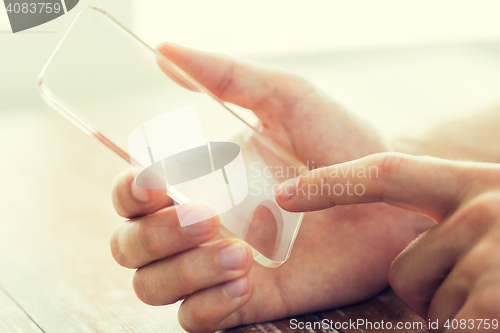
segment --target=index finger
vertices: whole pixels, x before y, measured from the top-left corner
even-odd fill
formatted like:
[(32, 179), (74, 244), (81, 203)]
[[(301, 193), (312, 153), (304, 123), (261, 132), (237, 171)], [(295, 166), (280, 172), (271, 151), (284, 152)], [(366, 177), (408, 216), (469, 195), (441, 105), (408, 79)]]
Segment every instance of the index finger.
[(439, 222), (450, 213), (456, 210), (458, 206), (479, 192), (496, 184), (500, 184), (500, 167), (494, 164), (484, 163), (461, 162), (429, 157), (420, 157), (396, 153), (382, 153), (372, 155), (356, 160), (313, 170), (297, 178), (291, 179), (281, 184), (276, 196), (277, 202), (284, 209), (292, 212), (317, 210), (339, 205), (362, 203), (383, 202), (399, 207), (424, 214)]
[[(268, 69), (261, 68), (226, 56), (191, 49), (170, 43), (163, 43), (156, 48), (159, 52), (222, 100), (252, 110), (264, 123), (271, 118), (282, 116), (291, 110), (294, 103), (303, 96), (308, 94), (314, 88), (303, 80), (292, 75)], [(160, 63), (160, 68), (170, 77), (171, 72)]]

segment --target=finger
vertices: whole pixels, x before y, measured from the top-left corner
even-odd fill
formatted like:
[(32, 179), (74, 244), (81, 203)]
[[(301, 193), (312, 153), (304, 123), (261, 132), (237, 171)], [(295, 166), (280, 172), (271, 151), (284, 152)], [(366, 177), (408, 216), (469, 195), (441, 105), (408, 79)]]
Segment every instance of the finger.
[(201, 291), (188, 296), (181, 305), (178, 315), (179, 322), (184, 329), (189, 332), (212, 332), (227, 328), (238, 326), (242, 324), (241, 320), (241, 316), (237, 311), (251, 298), (253, 291), (253, 284), (248, 275), (236, 279)]
[[(157, 47), (158, 51), (205, 87), (216, 96), (223, 100), (251, 110), (264, 122), (271, 117), (278, 117), (291, 109), (297, 98), (306, 94), (313, 89), (305, 81), (291, 75), (275, 71), (264, 69), (235, 60), (229, 57), (190, 49), (169, 43), (165, 43)], [(171, 75), (171, 71), (164, 66), (160, 66), (167, 75)]]
[(184, 296), (215, 285), (241, 277), (247, 273), (252, 264), (252, 255), (249, 246), (242, 242), (232, 239), (224, 239), (199, 246), (193, 249), (165, 259), (157, 261), (138, 269), (134, 277), (134, 288), (139, 298), (144, 302), (151, 305), (164, 305), (174, 303)]
[(268, 258), (272, 258), (279, 244), (279, 240), (281, 240), (282, 232), (280, 228), (284, 223), (281, 214), (274, 214), (268, 207), (263, 204), (256, 207), (252, 215), (248, 224), (248, 228), (246, 233), (245, 240), (249, 244), (256, 250)]
[(139, 187), (135, 182), (132, 171), (130, 169), (124, 171), (117, 175), (113, 181), (112, 199), (113, 205), (119, 215), (126, 218), (130, 218), (149, 214), (161, 208), (173, 205), (173, 200), (167, 195), (165, 190), (161, 189), (157, 190), (153, 189), (147, 189)]
[[(151, 262), (194, 247), (211, 239), (217, 235), (219, 223), (218, 217), (216, 216), (194, 224), (183, 227), (180, 226), (178, 214), (176, 208), (172, 206), (158, 211), (153, 214), (134, 220), (127, 221), (118, 226), (112, 234), (110, 244), (113, 256), (120, 265), (130, 268), (135, 268), (143, 266)], [(183, 211), (189, 215), (182, 218), (200, 220), (197, 216), (204, 217), (214, 215), (210, 212), (207, 207), (197, 204), (183, 205)]]
[(389, 277), (389, 283), (396, 294), (418, 314), (425, 319), (427, 315), (428, 308), (434, 294), (449, 272), (455, 263), (459, 255), (460, 249), (447, 249), (445, 244), (432, 242), (437, 239), (435, 229), (429, 230), (419, 237), (402, 252), (397, 257), (390, 266)]
[(443, 324), (449, 319), (455, 317), (457, 313), (463, 306), (467, 298), (467, 295), (470, 289), (469, 282), (457, 275), (455, 270), (453, 270), (449, 277), (439, 286), (430, 303), (427, 315), (428, 320), (431, 322), (437, 322), (440, 330), (443, 330)]
[[(444, 324), (449, 324), (450, 328), (445, 330), (445, 332), (461, 332), (465, 331), (482, 332), (488, 332), (497, 331), (500, 327), (499, 323), (500, 317), (500, 275), (491, 275), (479, 283), (477, 287), (472, 290), (464, 305), (459, 311), (454, 318), (450, 318), (448, 323), (445, 319)], [(444, 326), (442, 323), (440, 326)]]
[[(478, 317), (474, 319), (497, 318), (500, 314), (500, 246), (497, 239), (491, 238), (487, 238), (482, 241), (462, 260), (456, 266), (436, 293), (430, 305), (428, 317), (431, 321), (440, 323), (441, 329), (443, 329), (443, 324), (449, 319), (455, 318), (455, 322), (467, 317), (465, 314), (477, 313)], [(474, 327), (466, 327), (469, 329), (479, 329), (477, 321)], [(466, 319), (471, 319), (474, 317), (470, 317)]]
[(482, 247), (485, 236), (495, 227), (497, 220), (499, 197), (493, 194), (485, 194), (473, 200), (465, 206), (460, 208), (454, 215), (441, 224), (429, 230), (408, 246), (393, 262), (390, 268), (389, 279), (391, 285), (396, 294), (419, 314), (423, 317), (429, 316), (435, 319), (449, 318), (461, 307), (468, 290), (477, 278), (477, 275), (489, 270), (493, 255), (488, 253), (495, 250)]
[[(337, 205), (376, 202), (385, 202), (395, 206), (422, 213), (429, 216), (438, 222), (459, 206), (465, 200), (477, 194), (476, 188), (487, 188), (494, 183), (499, 183), (498, 174), (500, 167), (493, 164), (456, 162), (442, 159), (427, 157), (419, 157), (396, 153), (380, 153), (349, 162), (313, 170), (301, 176), (282, 183), (277, 192), (276, 198), (279, 205), (284, 209), (292, 212), (319, 210)], [(496, 180), (491, 177), (492, 173), (496, 174)]]

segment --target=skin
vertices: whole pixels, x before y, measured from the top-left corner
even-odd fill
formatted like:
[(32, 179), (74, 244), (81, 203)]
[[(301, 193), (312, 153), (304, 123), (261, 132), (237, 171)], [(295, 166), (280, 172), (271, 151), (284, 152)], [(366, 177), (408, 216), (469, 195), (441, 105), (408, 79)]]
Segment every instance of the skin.
[[(280, 267), (272, 269), (263, 267), (253, 261), (248, 245), (239, 239), (221, 239), (218, 235), (218, 219), (214, 218), (188, 227), (181, 228), (172, 201), (163, 191), (141, 189), (136, 186), (131, 171), (127, 170), (117, 176), (114, 182), (112, 196), (115, 209), (122, 216), (129, 219), (116, 228), (111, 238), (111, 250), (118, 264), (136, 270), (133, 285), (138, 297), (147, 304), (164, 305), (183, 300), (178, 314), (179, 322), (189, 332), (211, 332), (240, 325), (271, 320), (352, 303), (368, 298), (387, 286), (389, 269), (392, 261), (416, 237), (436, 224), (422, 215), (384, 203), (375, 203), (329, 208), (306, 214), (289, 260)], [(195, 51), (171, 44), (163, 44), (157, 49), (173, 62), (223, 100), (252, 110), (261, 121), (264, 133), (305, 163), (324, 166), (350, 161), (372, 154), (383, 152), (389, 149), (372, 129), (341, 108), (321, 92), (300, 78), (238, 61), (224, 56)], [(221, 252), (232, 245), (243, 254), (242, 258), (233, 261), (230, 269), (222, 267)], [(187, 212), (194, 212), (205, 207), (193, 205), (185, 207)]]
[[(429, 216), (439, 224), (421, 235), (396, 258), (391, 265), (389, 275), (390, 283), (396, 294), (421, 316), (434, 322), (438, 320), (439, 326), (437, 332), (455, 332), (443, 326), (448, 319), (455, 320), (476, 332), (489, 332), (493, 327), (478, 324), (477, 319), (488, 319), (490, 324), (495, 320), (497, 329), (500, 316), (500, 165), (491, 163), (460, 162), (428, 157), (418, 157), (396, 153), (381, 153), (342, 164), (319, 169), (283, 183), (277, 193), (277, 201), (282, 208), (291, 211), (312, 211), (330, 208), (339, 205), (382, 202)], [(365, 186), (366, 192), (362, 195), (348, 195), (340, 192), (308, 197), (298, 189), (324, 185), (332, 187), (347, 181)], [(345, 177), (335, 177), (335, 169), (366, 168), (375, 166), (379, 171), (378, 177), (367, 178)]]
[(396, 151), (416, 155), (426, 155), (448, 159), (457, 160), (464, 160), (482, 162), (500, 163), (500, 133), (498, 130), (498, 124), (500, 124), (500, 106), (496, 106), (477, 113), (476, 115), (467, 119), (456, 120), (436, 126), (422, 136), (414, 138), (397, 138), (393, 141), (391, 146)]

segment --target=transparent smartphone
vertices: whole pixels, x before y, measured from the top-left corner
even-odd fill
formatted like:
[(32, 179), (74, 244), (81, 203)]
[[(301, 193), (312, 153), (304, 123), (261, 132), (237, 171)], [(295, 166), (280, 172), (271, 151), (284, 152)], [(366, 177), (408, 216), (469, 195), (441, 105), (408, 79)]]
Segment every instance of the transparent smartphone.
[(221, 233), (224, 237), (236, 237), (246, 241), (252, 248), (255, 260), (264, 266), (277, 267), (288, 258), (304, 214), (286, 212), (275, 203), (276, 186), (287, 178), (298, 175), (288, 171), (305, 167), (295, 157), (260, 132), (260, 124), (251, 111), (224, 103), (204, 87), (144, 42), (103, 10), (90, 6), (79, 14), (41, 72), (38, 83), (41, 95), (48, 104), (82, 130), (108, 147), (131, 165), (137, 185), (146, 188), (165, 189), (174, 202), (182, 226), (199, 222), (181, 210), (189, 202), (201, 202), (211, 209), (208, 217), (218, 215), (222, 224)]

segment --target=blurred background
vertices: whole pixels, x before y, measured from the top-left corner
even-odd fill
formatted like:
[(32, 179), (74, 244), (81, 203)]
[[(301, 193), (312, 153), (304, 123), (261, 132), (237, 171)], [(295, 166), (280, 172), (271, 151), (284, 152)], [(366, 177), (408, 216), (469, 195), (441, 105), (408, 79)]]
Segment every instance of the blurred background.
[(0, 10), (0, 169), (3, 180), (0, 193), (0, 308), (10, 308), (8, 315), (0, 309), (0, 331), (12, 331), (11, 327), (21, 327), (24, 332), (40, 327), (47, 331), (94, 331), (120, 327), (124, 330), (138, 331), (142, 328), (163, 330), (167, 327), (180, 331), (175, 319), (176, 305), (165, 308), (149, 308), (135, 299), (130, 282), (132, 272), (117, 266), (112, 260), (107, 242), (111, 231), (122, 219), (116, 216), (111, 207), (109, 193), (113, 176), (128, 166), (107, 150), (81, 133), (44, 104), (37, 91), (36, 77), (79, 11), (90, 5), (105, 9), (153, 47), (164, 40), (190, 47), (224, 53), (274, 66), (307, 78), (346, 107), (371, 123), (387, 138), (420, 135), (436, 124), (454, 119), (462, 119), (500, 103), (500, 2), (495, 0), (457, 1), (341, 0), (256, 0), (250, 1), (216, 0), (212, 1), (196, 0), (170, 1), (162, 0), (80, 0), (76, 8), (56, 20), (23, 32), (12, 34), (3, 6)]
[(41, 106), (41, 101), (36, 92), (35, 78), (71, 22), (83, 7), (93, 5), (103, 8), (128, 26), (150, 45), (154, 46), (163, 41), (171, 41), (190, 47), (229, 54), (270, 64), (304, 76), (318, 85), (347, 107), (376, 124), (386, 135), (416, 133), (426, 129), (426, 124), (466, 115), (472, 111), (494, 102), (499, 87), (498, 42), (500, 38), (500, 2), (493, 0), (467, 1), (435, 1), (403, 2), (395, 0), (376, 1), (341, 1), (315, 0), (311, 2), (276, 0), (271, 2), (262, 0), (244, 1), (218, 0), (214, 2), (195, 0), (178, 2), (164, 1), (102, 0), (81, 0), (75, 9), (56, 20), (17, 34), (10, 33), (5, 11), (0, 10), (0, 112), (31, 106)]

